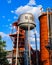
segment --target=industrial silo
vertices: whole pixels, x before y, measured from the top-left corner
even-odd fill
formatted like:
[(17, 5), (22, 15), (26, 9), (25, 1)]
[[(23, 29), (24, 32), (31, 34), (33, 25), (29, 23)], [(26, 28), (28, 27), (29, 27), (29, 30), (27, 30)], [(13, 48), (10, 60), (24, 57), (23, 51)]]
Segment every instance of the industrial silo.
[(48, 20), (48, 15), (50, 15), (50, 13), (46, 14), (48, 13), (44, 13), (39, 17), (40, 25), (40, 62), (41, 60), (40, 65), (50, 65), (50, 61), (49, 57), (50, 59), (49, 52), (49, 50), (45, 47), (47, 47), (49, 43), (48, 44), (49, 36), (49, 31), (48, 33), (49, 29)]

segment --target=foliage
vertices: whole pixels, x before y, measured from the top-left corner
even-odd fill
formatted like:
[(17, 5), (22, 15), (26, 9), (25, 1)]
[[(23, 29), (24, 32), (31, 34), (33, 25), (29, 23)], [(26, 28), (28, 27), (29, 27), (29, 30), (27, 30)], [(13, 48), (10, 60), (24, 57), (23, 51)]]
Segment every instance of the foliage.
[(2, 41), (2, 37), (0, 35), (0, 65), (9, 65), (9, 63), (6, 57), (7, 53), (5, 49), (6, 45), (6, 43), (3, 39)]

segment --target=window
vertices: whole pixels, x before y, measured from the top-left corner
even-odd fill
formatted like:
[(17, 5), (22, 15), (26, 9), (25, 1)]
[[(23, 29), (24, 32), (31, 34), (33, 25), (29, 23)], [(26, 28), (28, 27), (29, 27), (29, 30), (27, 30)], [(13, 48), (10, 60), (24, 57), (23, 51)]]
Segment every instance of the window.
[(34, 20), (33, 17), (29, 17), (31, 18), (29, 19), (33, 21)]
[(28, 19), (28, 16), (25, 16), (25, 19)]

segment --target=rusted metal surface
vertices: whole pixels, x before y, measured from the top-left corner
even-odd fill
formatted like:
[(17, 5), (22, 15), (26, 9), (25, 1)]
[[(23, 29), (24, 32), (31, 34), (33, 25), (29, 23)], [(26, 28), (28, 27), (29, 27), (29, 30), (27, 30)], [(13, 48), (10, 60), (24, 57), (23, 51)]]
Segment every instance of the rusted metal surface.
[[(50, 65), (49, 58), (49, 53), (47, 49), (46, 48), (47, 44), (48, 46), (48, 26), (47, 17), (47, 13), (43, 13), (39, 18), (40, 22), (40, 57), (41, 65)], [(49, 12), (49, 14), (50, 14), (50, 13)]]

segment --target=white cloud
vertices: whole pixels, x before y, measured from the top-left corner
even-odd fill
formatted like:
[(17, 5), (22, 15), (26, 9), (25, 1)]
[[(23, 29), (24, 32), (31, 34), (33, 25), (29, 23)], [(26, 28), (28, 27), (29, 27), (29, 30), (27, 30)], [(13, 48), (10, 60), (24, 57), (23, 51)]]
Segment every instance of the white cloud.
[(34, 33), (35, 33), (36, 33), (36, 38), (38, 42), (40, 41), (39, 36), (40, 36), (37, 30), (36, 29), (35, 32), (33, 31), (35, 30), (32, 31), (30, 31), (30, 38), (29, 36), (30, 42), (35, 42), (35, 37)]
[(12, 13), (14, 13), (13, 9), (11, 12)]
[(34, 35), (36, 32), (37, 37), (41, 36), (40, 35), (38, 31), (36, 29), (35, 31), (33, 30), (29, 32), (31, 33), (30, 36), (31, 37), (35, 37)]
[[(35, 38), (36, 37), (30, 37), (30, 42), (35, 42)], [(40, 39), (38, 38), (36, 38), (36, 39), (39, 43)]]
[(12, 45), (13, 47), (12, 41), (8, 34), (4, 33), (5, 32), (0, 32), (1, 37), (2, 35), (2, 40), (6, 41), (6, 50), (12, 50)]
[(12, 30), (12, 24), (10, 23), (8, 28), (11, 30)]
[(10, 30), (14, 29), (11, 27), (13, 26), (9, 27)]
[(11, 21), (11, 19), (8, 19), (8, 21)]
[(30, 0), (28, 4), (29, 5), (36, 5), (36, 4), (35, 0)]
[(17, 19), (17, 16), (14, 16), (14, 19)]
[(27, 5), (23, 6), (21, 6), (15, 10), (15, 12), (18, 16), (19, 15), (23, 13), (31, 13), (36, 17), (40, 16), (42, 12), (42, 6), (40, 5), (36, 7), (31, 6)]
[(38, 38), (40, 35), (39, 33), (36, 29), (35, 32)]
[(12, 26), (12, 24), (9, 25)]
[(2, 18), (5, 18), (5, 16), (2, 16)]
[(10, 27), (7, 25), (5, 25), (5, 27)]
[(10, 37), (8, 35), (2, 32), (0, 32), (0, 36), (1, 34), (2, 38), (6, 37)]
[(35, 42), (35, 38), (34, 37), (30, 37), (30, 42)]
[(9, 27), (9, 25), (7, 23), (6, 25), (2, 25), (2, 27)]
[[(30, 44), (33, 49), (36, 49), (36, 46), (35, 37), (33, 41), (35, 42), (29, 42), (32, 44)], [(38, 41), (40, 41), (38, 37), (37, 39), (37, 48), (39, 51), (40, 47), (40, 42)], [(32, 37), (32, 39), (33, 39), (33, 38)]]
[(36, 17), (40, 16), (43, 10), (42, 5), (37, 5), (36, 7), (32, 5), (36, 5), (36, 4), (35, 0), (30, 0), (28, 4), (27, 2), (27, 5), (18, 7), (14, 12), (12, 9), (11, 13), (14, 13), (18, 15), (25, 13), (31, 13)]
[(36, 38), (38, 39), (36, 40), (40, 42), (40, 38)]
[[(36, 49), (36, 45), (34, 44), (36, 44), (35, 39), (34, 31), (30, 31), (30, 33), (31, 33), (29, 38), (30, 40), (31, 45), (33, 49)], [(40, 49), (40, 43), (39, 32), (38, 34), (37, 30), (35, 30), (36, 34), (36, 38), (37, 44), (37, 48)]]
[(12, 3), (11, 2), (11, 0), (7, 0), (8, 4)]
[(34, 49), (36, 49), (35, 43), (31, 44), (31, 47)]

